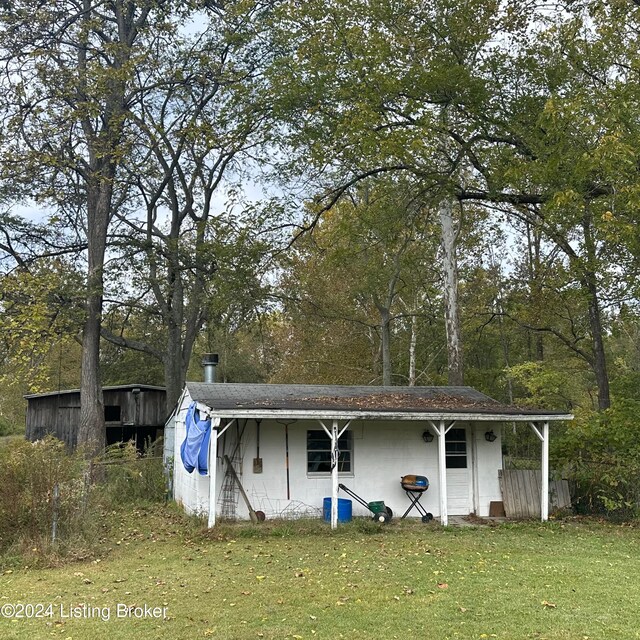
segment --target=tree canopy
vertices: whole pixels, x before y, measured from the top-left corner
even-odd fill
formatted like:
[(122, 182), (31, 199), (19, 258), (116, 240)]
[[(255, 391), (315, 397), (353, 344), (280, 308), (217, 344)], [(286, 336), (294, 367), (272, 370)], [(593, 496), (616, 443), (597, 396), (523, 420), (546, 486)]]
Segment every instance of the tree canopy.
[[(640, 8), (631, 0), (558, 2), (370, 0), (243, 0), (188, 3), (80, 0), (53, 4), (5, 3), (0, 9), (3, 104), (0, 108), (0, 249), (4, 382), (16, 380), (16, 389), (52, 387), (76, 375), (83, 392), (83, 442), (99, 449), (103, 427), (100, 383), (152, 381), (166, 385), (171, 405), (188, 376), (197, 376), (201, 352), (220, 351), (222, 379), (380, 384), (470, 384), (505, 402), (564, 408), (579, 413), (581, 433), (602, 433), (610, 419), (633, 436), (639, 354), (640, 95), (638, 80)], [(579, 438), (567, 437), (565, 461), (579, 449)], [(74, 354), (67, 369), (58, 363), (63, 348)]]

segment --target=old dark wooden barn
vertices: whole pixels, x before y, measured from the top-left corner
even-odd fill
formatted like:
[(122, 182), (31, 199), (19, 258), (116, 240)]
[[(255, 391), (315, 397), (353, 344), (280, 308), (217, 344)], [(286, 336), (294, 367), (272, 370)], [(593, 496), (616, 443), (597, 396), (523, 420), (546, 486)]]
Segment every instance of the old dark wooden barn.
[[(130, 384), (103, 388), (107, 445), (135, 439), (137, 448), (143, 450), (145, 442), (152, 441), (163, 435), (164, 425), (167, 416), (166, 403), (166, 392), (163, 387)], [(71, 449), (76, 447), (80, 414), (80, 390), (62, 390), (62, 391), (27, 395), (26, 436), (29, 440), (37, 440), (48, 434), (54, 435), (65, 442)]]

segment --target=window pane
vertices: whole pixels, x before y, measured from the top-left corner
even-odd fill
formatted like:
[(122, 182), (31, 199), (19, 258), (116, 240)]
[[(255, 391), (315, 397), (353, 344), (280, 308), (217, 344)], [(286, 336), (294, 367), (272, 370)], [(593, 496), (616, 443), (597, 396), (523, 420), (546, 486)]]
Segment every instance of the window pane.
[(105, 422), (121, 422), (121, 407), (116, 405), (105, 405), (104, 410)]
[(466, 442), (466, 433), (465, 429), (461, 428), (451, 428), (447, 433), (445, 437), (445, 441), (462, 441)]
[(446, 468), (453, 469), (462, 469), (467, 468), (467, 456), (447, 456), (446, 461)]
[(308, 446), (306, 447), (310, 450), (328, 450), (330, 447), (328, 442), (315, 439), (308, 441)]
[(445, 441), (446, 463), (446, 468), (455, 469), (462, 469), (467, 468), (467, 456), (466, 431), (462, 428), (456, 428), (451, 430), (446, 434)]
[(308, 471), (312, 472), (329, 471), (330, 469), (330, 452), (309, 452), (308, 457)]
[[(331, 440), (324, 430), (311, 430), (307, 432), (307, 471), (314, 473), (327, 473), (331, 471)], [(352, 433), (347, 431), (339, 438), (338, 447), (340, 451), (338, 463), (338, 468), (339, 472), (350, 472), (352, 469)]]

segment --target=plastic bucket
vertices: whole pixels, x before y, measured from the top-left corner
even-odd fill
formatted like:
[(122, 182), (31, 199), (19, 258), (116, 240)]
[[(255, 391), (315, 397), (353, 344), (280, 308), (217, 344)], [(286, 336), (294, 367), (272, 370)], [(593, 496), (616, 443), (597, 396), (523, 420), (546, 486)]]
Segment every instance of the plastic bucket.
[[(338, 522), (348, 522), (352, 520), (352, 501), (347, 499), (338, 498)], [(332, 500), (330, 496), (323, 499), (323, 517), (324, 521), (329, 522), (331, 521), (331, 510)]]

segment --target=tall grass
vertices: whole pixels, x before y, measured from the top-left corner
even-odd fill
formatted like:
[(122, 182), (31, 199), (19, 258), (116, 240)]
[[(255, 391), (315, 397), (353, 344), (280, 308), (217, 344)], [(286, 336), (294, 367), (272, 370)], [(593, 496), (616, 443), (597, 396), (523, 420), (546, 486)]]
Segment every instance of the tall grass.
[[(156, 449), (151, 447), (147, 456), (140, 456), (132, 443), (109, 447), (103, 456), (96, 460), (88, 461), (78, 452), (68, 452), (64, 444), (51, 436), (36, 442), (31, 442), (21, 439), (12, 440), (0, 449), (0, 564), (6, 564), (9, 558), (17, 562), (28, 557), (30, 564), (44, 558), (53, 558), (70, 554), (87, 556), (99, 541), (103, 514), (124, 504), (165, 500), (165, 484), (161, 456), (156, 455)], [(99, 484), (92, 484), (92, 475), (104, 478)], [(104, 468), (105, 474), (94, 474), (96, 466)]]
[(148, 443), (143, 456), (138, 452), (133, 441), (111, 445), (97, 464), (104, 465), (106, 472), (106, 480), (103, 490), (103, 498), (118, 504), (145, 501), (157, 502), (165, 499), (167, 482), (162, 463), (162, 441), (158, 440), (152, 443)]
[(75, 528), (83, 503), (85, 463), (78, 454), (68, 454), (63, 443), (52, 438), (48, 438), (34, 443), (16, 439), (0, 451), (0, 547), (1, 551), (21, 537), (37, 543), (52, 536), (53, 521), (56, 522), (57, 533), (63, 538)]

